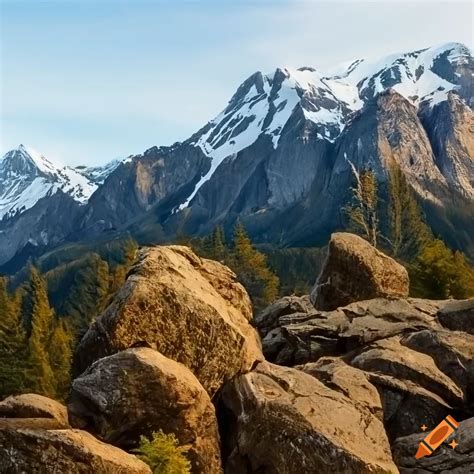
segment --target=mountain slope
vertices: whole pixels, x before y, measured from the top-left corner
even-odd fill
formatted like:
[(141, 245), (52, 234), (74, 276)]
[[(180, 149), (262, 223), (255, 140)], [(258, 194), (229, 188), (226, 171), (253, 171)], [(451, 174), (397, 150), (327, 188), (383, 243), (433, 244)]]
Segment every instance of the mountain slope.
[[(178, 235), (208, 234), (218, 223), (230, 228), (238, 218), (245, 224), (254, 239), (286, 246), (324, 244), (330, 232), (345, 225), (342, 208), (348, 200), (355, 170), (374, 169), (381, 184), (387, 183), (390, 164), (398, 165), (429, 214), (431, 227), (455, 247), (470, 251), (474, 249), (469, 223), (474, 196), (473, 135), (473, 80), (474, 64), (471, 51), (461, 44), (450, 43), (437, 47), (388, 56), (377, 61), (357, 60), (328, 74), (311, 68), (279, 68), (270, 74), (254, 73), (240, 86), (222, 112), (187, 140), (169, 147), (154, 147), (123, 162), (90, 169), (79, 167), (74, 170), (97, 189), (74, 217), (74, 224), (65, 240), (90, 239), (130, 231), (144, 243), (171, 240)], [(46, 200), (60, 186), (53, 180), (52, 189), (41, 196)], [(23, 209), (17, 205), (9, 215)]]
[(96, 185), (72, 168), (51, 162), (41, 154), (30, 148), (20, 145), (19, 147), (6, 153), (0, 161), (0, 220), (12, 217), (33, 207), (40, 199), (51, 196), (60, 191), (70, 196), (79, 203), (84, 204), (96, 189)]

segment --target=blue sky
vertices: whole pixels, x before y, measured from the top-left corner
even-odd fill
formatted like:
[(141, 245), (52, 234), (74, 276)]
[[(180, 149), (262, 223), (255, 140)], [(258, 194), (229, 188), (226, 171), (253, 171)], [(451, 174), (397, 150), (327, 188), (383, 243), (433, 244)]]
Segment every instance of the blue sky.
[(53, 1), (29, 0), (1, 1), (1, 104), (1, 153), (22, 143), (37, 149), (47, 156), (69, 164), (101, 164), (118, 157), (141, 152), (154, 145), (166, 145), (185, 139), (222, 110), (239, 84), (257, 69), (268, 72), (282, 65), (299, 67), (307, 65), (323, 69), (357, 57), (373, 57), (450, 41), (460, 41), (473, 48), (472, 2), (348, 1), (256, 1), (62, 0)]

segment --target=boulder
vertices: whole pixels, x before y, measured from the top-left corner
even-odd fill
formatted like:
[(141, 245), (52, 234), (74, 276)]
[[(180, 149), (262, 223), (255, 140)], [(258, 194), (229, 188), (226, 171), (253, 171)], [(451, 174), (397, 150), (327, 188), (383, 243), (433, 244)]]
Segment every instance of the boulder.
[[(465, 474), (474, 472), (474, 418), (470, 418), (460, 422), (458, 428), (433, 454), (416, 460), (414, 454), (415, 454), (419, 444), (426, 435), (426, 433), (419, 432), (396, 440), (393, 445), (393, 454), (401, 473), (408, 474), (436, 473), (449, 474)], [(440, 422), (442, 417), (432, 424), (428, 426), (431, 430)], [(454, 439), (458, 445), (454, 449), (448, 444)]]
[(263, 361), (252, 372), (242, 375), (227, 383), (223, 389), (220, 404), (222, 422), (221, 429), (226, 456), (225, 467), (227, 472), (315, 473), (319, 472), (370, 473), (394, 473), (398, 471), (392, 460), (388, 441), (381, 421), (361, 404), (356, 404), (345, 395), (327, 387), (314, 377), (297, 369), (281, 367)]
[(0, 434), (0, 472), (15, 474), (31, 473), (46, 474), (84, 474), (88, 473), (101, 474), (151, 474), (150, 468), (136, 457), (127, 453), (116, 447), (102, 443), (86, 432), (72, 429), (58, 430), (28, 429), (1, 429)]
[(384, 423), (388, 436), (391, 441), (400, 436), (404, 436), (415, 432), (424, 424), (435, 424), (449, 414), (453, 412), (453, 408), (444, 400), (439, 396), (414, 382), (409, 380), (402, 380), (392, 376), (375, 373), (366, 373), (368, 380), (379, 392), (382, 404)]
[(402, 344), (414, 350), (428, 355), (432, 357), (439, 369), (448, 376), (463, 390), (465, 400), (469, 403), (474, 403), (474, 335), (458, 331), (441, 330), (424, 330), (407, 335), (400, 340)]
[(347, 233), (333, 233), (329, 243), (328, 254), (322, 270), (309, 298), (317, 310), (332, 310), (349, 304), (353, 302), (379, 297), (407, 297), (409, 290), (409, 280), (407, 270), (391, 258), (380, 252), (361, 237)]
[[(269, 361), (285, 365), (292, 365), (315, 361), (320, 357), (341, 355), (381, 339), (404, 333), (411, 333), (415, 329), (423, 329), (440, 328), (436, 315), (443, 302), (436, 302), (414, 299), (391, 299), (378, 298), (351, 304), (329, 312), (315, 310), (305, 313), (297, 312), (276, 317), (267, 310), (267, 317), (272, 320), (272, 328), (268, 333), (262, 332), (263, 351)], [(257, 328), (268, 327), (264, 320), (257, 320)]]
[(151, 436), (152, 432), (161, 430), (166, 433), (174, 433), (181, 444), (189, 449), (187, 455), (192, 464), (193, 472), (198, 473), (212, 474), (221, 472), (221, 465), (218, 428), (214, 408), (207, 393), (192, 372), (183, 365), (165, 357), (153, 349), (147, 348), (134, 348), (98, 360), (73, 382), (68, 406), (71, 423), (74, 427), (85, 429), (97, 435), (100, 439), (128, 450), (137, 446), (140, 435)]
[(370, 345), (366, 348), (353, 354), (348, 354), (345, 358), (351, 365), (364, 371), (387, 375), (403, 380), (411, 381), (442, 398), (455, 406), (462, 406), (464, 399), (464, 394), (454, 381), (440, 370), (431, 356), (416, 351), (402, 345), (399, 335), (391, 338), (378, 341)]
[(382, 405), (379, 393), (375, 386), (370, 383), (366, 373), (345, 363), (342, 359), (333, 357), (322, 357), (317, 362), (306, 364), (297, 368), (315, 377), (323, 383), (330, 389), (335, 390), (349, 398), (355, 405), (361, 407), (374, 415), (383, 422), (383, 414)]
[(304, 296), (285, 296), (269, 306), (255, 316), (253, 323), (258, 329), (261, 336), (264, 337), (270, 331), (280, 325), (279, 321), (282, 316), (289, 315), (294, 315), (298, 314), (304, 315), (315, 310), (309, 299), (308, 295)]
[(244, 288), (236, 280), (235, 274), (222, 264), (197, 257), (189, 248), (177, 246), (142, 248), (137, 263), (107, 309), (90, 327), (78, 346), (74, 359), (73, 371), (77, 376), (98, 359), (135, 346), (146, 346), (154, 348), (167, 357), (183, 364), (194, 373), (208, 393), (213, 396), (225, 381), (239, 374), (249, 371), (256, 362), (263, 359), (258, 335), (249, 323), (252, 313), (250, 300)]
[(60, 403), (54, 400), (38, 394), (30, 393), (12, 396), (9, 396), (0, 403), (0, 417), (5, 418), (44, 418), (56, 421), (54, 425), (57, 429), (69, 427), (67, 411), (66, 407)]
[(445, 304), (438, 312), (438, 318), (441, 324), (448, 329), (462, 331), (472, 334), (474, 334), (474, 297), (473, 299), (457, 301), (451, 301)]

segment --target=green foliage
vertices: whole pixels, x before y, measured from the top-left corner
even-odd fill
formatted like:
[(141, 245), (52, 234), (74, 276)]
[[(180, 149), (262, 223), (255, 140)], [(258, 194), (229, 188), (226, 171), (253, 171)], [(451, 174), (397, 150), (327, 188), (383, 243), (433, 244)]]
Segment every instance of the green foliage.
[(4, 399), (8, 395), (22, 393), (25, 389), (26, 384), (25, 377), (27, 349), (27, 344), (26, 333), (21, 322), (20, 299), (19, 292), (14, 295), (9, 295), (7, 288), (7, 282), (5, 278), (0, 278), (0, 399)]
[(327, 248), (276, 248), (270, 245), (260, 245), (259, 250), (264, 253), (267, 257), (269, 267), (275, 272), (279, 279), (280, 283), (280, 296), (295, 294), (300, 295), (308, 294), (313, 286), (317, 277), (321, 270), (326, 257), (327, 252)]
[(455, 298), (460, 299), (474, 297), (474, 268), (470, 266), (461, 252), (453, 252), (440, 240), (433, 240), (427, 244), (416, 258), (410, 268), (411, 291), (412, 295), (427, 298), (436, 299)]
[(166, 434), (161, 431), (152, 433), (152, 438), (151, 440), (144, 436), (140, 436), (140, 445), (135, 451), (140, 459), (149, 465), (154, 474), (185, 474), (191, 472), (191, 465), (185, 454), (188, 449), (179, 445), (179, 443), (174, 434)]
[(70, 372), (72, 357), (72, 350), (73, 338), (71, 332), (64, 321), (57, 321), (57, 322), (50, 338), (48, 351), (49, 355), (50, 365), (55, 377), (55, 396), (62, 400), (66, 399), (71, 381)]
[(44, 274), (48, 285), (49, 298), (60, 316), (68, 316), (74, 323), (74, 327), (78, 333), (85, 331), (94, 317), (98, 315), (104, 308), (109, 292), (109, 266), (99, 255), (92, 253), (74, 261), (57, 267)]
[(399, 166), (393, 164), (390, 169), (389, 180), (389, 220), (390, 226), (389, 237), (390, 249), (394, 257), (410, 261), (421, 252), (423, 248), (432, 238), (431, 231), (425, 222), (423, 214), (417, 201), (413, 190), (408, 184)]
[(52, 369), (47, 351), (49, 347), (50, 338), (54, 328), (54, 315), (48, 300), (45, 282), (34, 267), (30, 267), (30, 279), (25, 287), (23, 302), (23, 317), (29, 329), (28, 346), (28, 358), (27, 383), (31, 391), (48, 396), (54, 397), (56, 392), (54, 374)]
[(278, 297), (279, 282), (278, 277), (270, 270), (265, 254), (256, 249), (249, 238), (243, 225), (239, 223), (235, 226), (233, 242), (226, 244), (223, 229), (219, 226), (208, 236), (201, 239), (194, 240), (192, 244), (195, 251), (202, 256), (219, 261), (230, 267), (236, 274), (238, 279), (244, 286), (249, 294), (256, 311), (262, 309)]
[(378, 193), (377, 182), (375, 174), (372, 170), (363, 170), (358, 172), (354, 169), (355, 184), (352, 190), (353, 196), (352, 203), (345, 208), (345, 210), (349, 218), (350, 228), (355, 233), (359, 234), (376, 247), (379, 232), (377, 211), (378, 203)]

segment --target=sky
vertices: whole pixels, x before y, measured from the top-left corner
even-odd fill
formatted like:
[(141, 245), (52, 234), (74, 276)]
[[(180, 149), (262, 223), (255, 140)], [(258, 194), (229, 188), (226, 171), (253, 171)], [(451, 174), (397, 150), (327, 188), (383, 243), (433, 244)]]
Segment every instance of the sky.
[(310, 66), (323, 70), (349, 60), (363, 57), (372, 58), (396, 52), (408, 51), (446, 42), (457, 41), (473, 47), (473, 3), (452, 1), (359, 1), (233, 0), (162, 0), (0, 0), (0, 121), (0, 150), (2, 154), (22, 143), (36, 149), (51, 159), (70, 165), (99, 165), (116, 158), (140, 153), (154, 145), (168, 145), (187, 138), (219, 113), (240, 84), (255, 71), (271, 72), (278, 66)]

